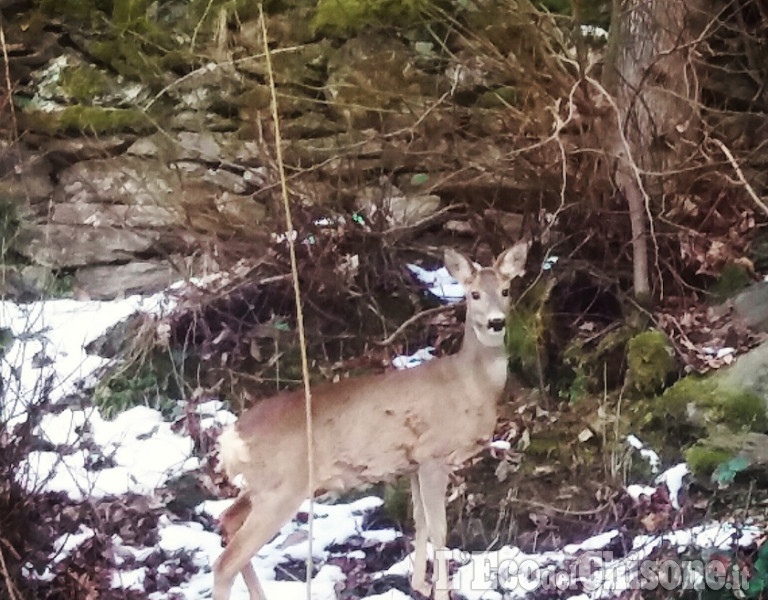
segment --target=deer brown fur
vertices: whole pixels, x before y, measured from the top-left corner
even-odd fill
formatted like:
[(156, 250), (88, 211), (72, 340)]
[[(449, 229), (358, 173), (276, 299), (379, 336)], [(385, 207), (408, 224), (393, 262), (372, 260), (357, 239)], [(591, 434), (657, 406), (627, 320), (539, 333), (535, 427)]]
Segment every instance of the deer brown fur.
[[(445, 496), (450, 473), (486, 446), (494, 430), (497, 404), (508, 376), (503, 332), (509, 303), (509, 282), (524, 273), (528, 244), (522, 241), (501, 254), (492, 267), (478, 268), (467, 257), (451, 249), (445, 251), (445, 263), (453, 277), (464, 285), (467, 295), (467, 312), (463, 344), (457, 354), (436, 359), (416, 368), (320, 385), (312, 389), (314, 474), (315, 492), (347, 489), (409, 473), (411, 477), (415, 524), (413, 588), (428, 596), (432, 586), (426, 581), (426, 548), (429, 540), (437, 550), (445, 547), (446, 533)], [(236, 574), (242, 571), (252, 600), (263, 600), (263, 592), (250, 563), (252, 556), (293, 516), (307, 494), (307, 444), (304, 394), (299, 391), (282, 393), (264, 400), (243, 414), (237, 423), (223, 432), (220, 439), (221, 458), (229, 478), (242, 475), (247, 489), (222, 517), (222, 525), (229, 542), (214, 566), (214, 600), (227, 600)], [(444, 554), (436, 553), (434, 582), (435, 600), (448, 600), (448, 572)]]

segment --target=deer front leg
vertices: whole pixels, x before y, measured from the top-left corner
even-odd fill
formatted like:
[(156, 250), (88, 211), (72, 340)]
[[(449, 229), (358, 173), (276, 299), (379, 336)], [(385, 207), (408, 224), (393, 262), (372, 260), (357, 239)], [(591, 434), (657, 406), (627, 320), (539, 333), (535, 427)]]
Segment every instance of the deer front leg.
[(431, 585), (426, 581), (426, 565), (427, 527), (424, 506), (422, 501), (418, 473), (411, 474), (411, 485), (413, 509), (415, 527), (414, 548), (414, 561), (411, 579), (411, 586), (413, 590), (425, 596), (430, 596)]
[(449, 476), (443, 465), (437, 464), (425, 464), (420, 467), (418, 474), (419, 486), (429, 538), (434, 546), (435, 554), (433, 579), (435, 600), (450, 600), (448, 564), (446, 556), (446, 546), (447, 526), (445, 505), (447, 488)]

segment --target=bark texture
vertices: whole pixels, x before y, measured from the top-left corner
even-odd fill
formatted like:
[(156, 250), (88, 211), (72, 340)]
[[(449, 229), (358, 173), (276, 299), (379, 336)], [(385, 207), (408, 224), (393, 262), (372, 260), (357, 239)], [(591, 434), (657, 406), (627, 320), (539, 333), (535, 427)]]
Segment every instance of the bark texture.
[(649, 218), (671, 190), (666, 187), (663, 174), (683, 168), (696, 151), (700, 132), (698, 106), (699, 84), (690, 58), (701, 20), (697, 1), (667, 0), (614, 0), (611, 37), (604, 80), (605, 86), (615, 97), (618, 110), (616, 134), (607, 140), (607, 152), (616, 159), (615, 183), (628, 205), (633, 235), (634, 293), (639, 300), (647, 301), (651, 294), (649, 267)]

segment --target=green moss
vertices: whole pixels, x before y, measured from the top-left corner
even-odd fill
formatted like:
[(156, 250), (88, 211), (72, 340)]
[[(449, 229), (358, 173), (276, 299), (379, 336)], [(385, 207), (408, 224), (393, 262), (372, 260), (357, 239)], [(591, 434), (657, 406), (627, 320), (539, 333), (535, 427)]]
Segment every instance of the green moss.
[(427, 0), (319, 0), (312, 26), (316, 31), (330, 35), (347, 35), (359, 32), (370, 26), (405, 26), (418, 21), (423, 10), (430, 6), (431, 2)]
[(521, 308), (510, 313), (507, 322), (506, 341), (511, 363), (523, 371), (536, 369), (539, 358), (539, 343), (541, 331), (541, 323), (537, 311)]
[(59, 271), (51, 274), (50, 278), (45, 282), (44, 293), (47, 298), (72, 298), (75, 287), (75, 276), (70, 272), (65, 272)]
[(570, 368), (570, 376), (563, 376), (561, 383), (558, 387), (561, 395), (574, 400), (591, 392), (602, 392), (605, 386), (611, 389), (621, 384), (623, 380), (623, 366), (626, 346), (634, 330), (628, 326), (622, 326), (608, 332), (600, 338), (596, 345), (591, 341), (587, 344), (583, 339), (576, 337), (570, 341), (563, 353), (563, 364)]
[(709, 477), (719, 465), (731, 458), (732, 454), (728, 451), (721, 449), (694, 445), (686, 450), (684, 454), (685, 459), (689, 467), (694, 474), (700, 477)]
[(541, 363), (546, 357), (545, 344), (545, 333), (549, 328), (550, 314), (547, 303), (550, 296), (554, 281), (550, 279), (543, 279), (538, 282), (522, 297), (518, 301), (516, 305), (510, 312), (507, 319), (506, 334), (506, 345), (508, 354), (510, 358), (510, 367), (519, 374), (529, 379), (530, 383), (540, 383), (534, 379), (530, 379), (533, 374), (541, 374), (545, 366)]
[(187, 73), (191, 69), (200, 66), (201, 58), (185, 49), (171, 49), (160, 57), (158, 63), (161, 69)]
[(113, 23), (121, 29), (136, 28), (137, 24), (141, 30), (141, 25), (146, 21), (147, 9), (149, 3), (148, 0), (114, 0), (112, 13)]
[(633, 389), (643, 395), (653, 394), (660, 391), (668, 378), (675, 370), (675, 362), (673, 352), (664, 333), (656, 330), (651, 330), (640, 333), (629, 340), (627, 354), (630, 384)]
[(161, 57), (151, 55), (144, 51), (141, 44), (137, 43), (134, 38), (116, 38), (114, 39), (106, 39), (87, 43), (87, 50), (94, 58), (108, 65), (117, 72), (129, 79), (143, 82), (149, 84), (163, 84), (165, 73), (161, 64)]
[(748, 429), (754, 431), (764, 431), (766, 426), (766, 412), (761, 398), (752, 392), (723, 386), (713, 377), (688, 376), (667, 390), (656, 403), (656, 416), (662, 420), (671, 420), (671, 424), (679, 423), (683, 421), (688, 422), (704, 430), (720, 425), (725, 425), (734, 430)]
[(527, 456), (548, 459), (555, 457), (559, 457), (560, 453), (563, 448), (562, 439), (557, 435), (548, 435), (542, 432), (538, 435), (532, 437), (525, 451)]
[(482, 108), (499, 108), (511, 106), (517, 106), (519, 102), (520, 93), (517, 87), (511, 86), (502, 86), (502, 87), (484, 92), (477, 100), (476, 105)]
[(78, 21), (89, 21), (95, 18), (100, 12), (100, 3), (96, 0), (41, 0), (39, 5), (42, 12), (47, 15), (63, 18), (67, 20), (72, 19)]
[(399, 523), (406, 523), (410, 511), (411, 501), (410, 486), (408, 477), (400, 477), (393, 483), (384, 484), (383, 497), (384, 502), (383, 507), (384, 512), (391, 518)]
[(53, 134), (74, 131), (95, 134), (101, 134), (125, 131), (137, 132), (148, 131), (152, 129), (153, 125), (144, 112), (137, 109), (117, 109), (74, 105), (57, 112), (31, 111), (22, 113), (22, 122), (24, 127), (35, 131)]
[(106, 92), (109, 86), (109, 78), (102, 72), (91, 65), (82, 66), (67, 68), (62, 71), (59, 82), (62, 89), (68, 97), (80, 103), (85, 103), (90, 104), (93, 98)]
[(735, 295), (744, 288), (751, 282), (751, 277), (749, 271), (741, 265), (729, 263), (723, 269), (717, 281), (710, 289), (711, 294), (716, 301), (723, 301)]
[(111, 418), (128, 409), (137, 406), (147, 406), (160, 410), (165, 416), (174, 416), (178, 409), (178, 403), (173, 399), (181, 396), (179, 376), (183, 373), (183, 361), (180, 355), (165, 353), (154, 353), (151, 357), (125, 365), (109, 374), (99, 383), (94, 392), (93, 401), (104, 417)]

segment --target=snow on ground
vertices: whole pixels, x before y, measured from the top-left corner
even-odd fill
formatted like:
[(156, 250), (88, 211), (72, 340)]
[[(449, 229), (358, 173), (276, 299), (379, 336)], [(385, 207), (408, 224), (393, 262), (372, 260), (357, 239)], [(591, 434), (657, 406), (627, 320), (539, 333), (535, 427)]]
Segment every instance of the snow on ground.
[(26, 408), (30, 401), (46, 393), (53, 404), (95, 383), (94, 374), (108, 363), (107, 359), (86, 353), (85, 347), (104, 333), (112, 326), (139, 311), (152, 314), (161, 314), (174, 306), (174, 298), (166, 292), (147, 297), (134, 296), (121, 300), (105, 302), (62, 299), (18, 305), (8, 301), (0, 301), (0, 327), (10, 330), (15, 342), (6, 350), (0, 365), (0, 377), (4, 383), (4, 401), (0, 407), (0, 419), (10, 428), (26, 419)]
[[(36, 433), (56, 449), (31, 452), (26, 461), (22, 482), (29, 490), (66, 492), (74, 501), (133, 493), (147, 495), (173, 477), (199, 467), (189, 435), (174, 432), (158, 411), (145, 407), (132, 408), (108, 422), (94, 409), (67, 408), (43, 415)], [(26, 407), (43, 393), (48, 393), (52, 404), (90, 388), (107, 360), (86, 354), (86, 345), (138, 310), (160, 316), (175, 305), (170, 295), (160, 294), (144, 298), (135, 297), (109, 302), (84, 302), (57, 300), (22, 305), (0, 302), (0, 327), (12, 329), (15, 340), (2, 359), (0, 375), (5, 383), (1, 417), (11, 428), (27, 419)], [(566, 545), (561, 551), (528, 554), (510, 545), (491, 553), (467, 554), (455, 549), (450, 552), (459, 567), (453, 577), (453, 587), (467, 600), (520, 598), (535, 590), (543, 590), (551, 574), (568, 573), (578, 558), (589, 554), (590, 569), (569, 581), (576, 586), (560, 593), (560, 597), (581, 600), (608, 598), (632, 586), (638, 575), (639, 561), (663, 545), (682, 551), (689, 548), (719, 548), (754, 545), (764, 533), (756, 528), (737, 528), (731, 524), (711, 523), (659, 535), (637, 535), (628, 554), (616, 557), (606, 550), (620, 537), (619, 531), (608, 531), (577, 544)], [(315, 503), (313, 558), (321, 563), (339, 554), (339, 545), (355, 539), (356, 550), (346, 552), (346, 559), (361, 558), (363, 551), (400, 538), (400, 532), (390, 529), (367, 531), (362, 528), (365, 515), (380, 508), (381, 498), (367, 497), (350, 503), (330, 505)], [(210, 566), (222, 550), (220, 537), (196, 522), (174, 522), (168, 516), (160, 518), (158, 547), (170, 557), (186, 551), (197, 569), (186, 582), (169, 590), (148, 595), (160, 599), (175, 593), (189, 599), (209, 598), (212, 582)], [(253, 564), (262, 581), (269, 600), (305, 599), (305, 585), (299, 581), (279, 581), (276, 574), (282, 565), (305, 560), (308, 549), (306, 524), (295, 520), (285, 525), (277, 536), (254, 556)], [(117, 569), (110, 575), (113, 588), (143, 590), (148, 568), (141, 565), (157, 548), (127, 546), (117, 534), (112, 538)], [(313, 580), (313, 599), (333, 599), (345, 576), (338, 566), (322, 563)], [(197, 406), (202, 429), (231, 423), (236, 418), (216, 399)], [(442, 273), (432, 275), (411, 264), (410, 269), (444, 299), (457, 299), (462, 291)], [(95, 533), (85, 526), (75, 533), (62, 536), (54, 545), (51, 567), (65, 558)], [(665, 485), (675, 508), (688, 469), (684, 464), (672, 467), (656, 478), (655, 485)], [(217, 518), (233, 500), (203, 501), (196, 513)], [(657, 455), (633, 435), (626, 440), (656, 469), (661, 466)], [(412, 555), (382, 571), (378, 576), (411, 574)], [(428, 348), (410, 357), (397, 357), (397, 367), (406, 368), (431, 357)], [(656, 487), (633, 484), (626, 490), (635, 499), (654, 494)], [(382, 594), (368, 595), (369, 600), (402, 600), (409, 597), (394, 588)], [(249, 597), (239, 576), (231, 598), (238, 600)], [(50, 568), (41, 574), (27, 570), (28, 576), (44, 580), (53, 577)], [(93, 457), (105, 459), (100, 469)], [(158, 572), (171, 568), (161, 563)]]
[(464, 289), (462, 285), (452, 278), (445, 266), (435, 270), (428, 270), (413, 264), (408, 264), (407, 267), (416, 278), (427, 286), (430, 293), (447, 302), (458, 302), (464, 298)]

